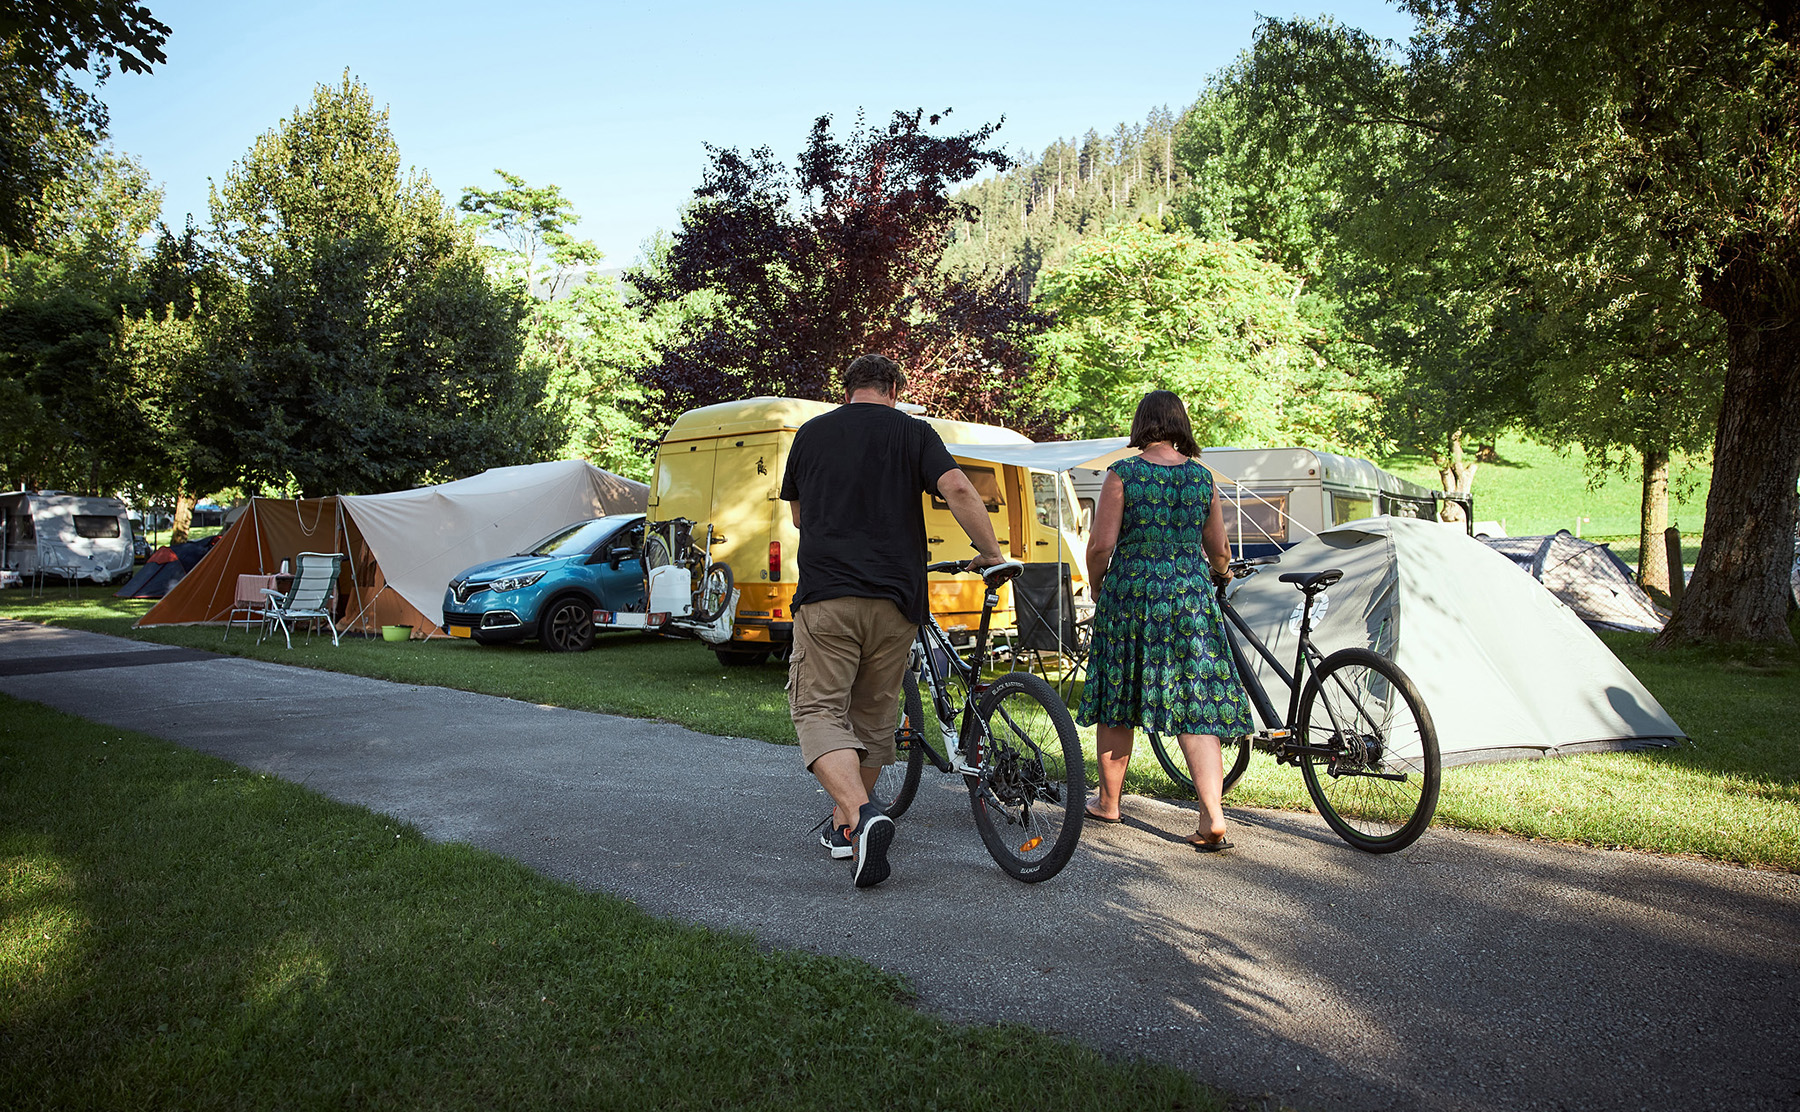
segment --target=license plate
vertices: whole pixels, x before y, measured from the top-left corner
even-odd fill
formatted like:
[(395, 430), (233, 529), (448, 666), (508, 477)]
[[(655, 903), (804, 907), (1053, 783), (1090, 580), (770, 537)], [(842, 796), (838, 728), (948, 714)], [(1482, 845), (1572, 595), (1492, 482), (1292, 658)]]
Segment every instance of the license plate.
[(472, 628), (464, 626), (451, 625), (447, 627), (447, 631), (451, 637), (466, 638), (472, 637)]

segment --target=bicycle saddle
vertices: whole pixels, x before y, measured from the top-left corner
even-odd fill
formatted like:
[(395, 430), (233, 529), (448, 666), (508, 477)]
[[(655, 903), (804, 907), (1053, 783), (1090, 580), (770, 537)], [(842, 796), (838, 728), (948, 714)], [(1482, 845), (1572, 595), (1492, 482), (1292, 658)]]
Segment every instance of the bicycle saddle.
[(1337, 568), (1316, 572), (1297, 572), (1280, 574), (1279, 582), (1295, 584), (1303, 592), (1310, 593), (1325, 589), (1339, 581), (1344, 573)]
[(988, 586), (993, 587), (1018, 577), (1024, 570), (1023, 562), (1010, 561), (982, 569), (980, 573), (984, 581)]

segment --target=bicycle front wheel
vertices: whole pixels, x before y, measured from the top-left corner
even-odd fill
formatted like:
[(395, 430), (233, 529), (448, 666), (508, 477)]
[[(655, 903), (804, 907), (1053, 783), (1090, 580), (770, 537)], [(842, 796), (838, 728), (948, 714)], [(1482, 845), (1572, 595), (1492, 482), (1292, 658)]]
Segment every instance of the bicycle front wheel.
[(1298, 708), (1297, 732), (1302, 746), (1323, 751), (1301, 754), (1303, 778), (1318, 810), (1335, 832), (1353, 847), (1374, 853), (1394, 852), (1412, 844), (1431, 823), (1438, 800), (1441, 773), (1439, 748), (1432, 720), (1412, 681), (1391, 660), (1367, 649), (1351, 648), (1329, 655), (1306, 684)]
[(668, 565), (672, 562), (672, 556), (667, 539), (658, 534), (652, 533), (644, 540), (642, 557), (646, 570)]
[(1015, 672), (1003, 675), (985, 690), (977, 709), (984, 726), (979, 774), (967, 776), (975, 822), (986, 848), (1005, 872), (1026, 883), (1042, 882), (1056, 875), (1068, 863), (1078, 840), (1085, 811), (1087, 785), (1082, 751), (1072, 718), (1064, 704), (1040, 676)]
[(897, 819), (908, 809), (915, 796), (921, 779), (924, 760), (924, 747), (918, 739), (925, 727), (916, 673), (909, 671), (905, 674), (899, 710), (899, 719), (895, 734), (896, 748), (896, 762), (882, 768), (874, 789), (876, 802), (890, 818)]
[[(1146, 731), (1152, 749), (1160, 765), (1171, 780), (1188, 793), (1194, 793), (1195, 787), (1184, 754), (1180, 751), (1178, 743), (1166, 743), (1158, 732)], [(1251, 753), (1251, 739), (1246, 736), (1238, 738), (1221, 738), (1221, 754), (1223, 766), (1223, 792), (1229, 792), (1246, 770)]]

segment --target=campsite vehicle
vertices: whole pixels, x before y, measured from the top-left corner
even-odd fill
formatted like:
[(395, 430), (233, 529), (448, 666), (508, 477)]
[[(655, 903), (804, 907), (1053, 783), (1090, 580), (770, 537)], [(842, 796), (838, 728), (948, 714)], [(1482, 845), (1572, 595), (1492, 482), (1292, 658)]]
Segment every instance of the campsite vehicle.
[[(1274, 554), (1326, 529), (1352, 520), (1383, 515), (1435, 521), (1444, 502), (1451, 501), (1463, 506), (1465, 524), (1473, 519), (1470, 496), (1449, 494), (1405, 480), (1364, 459), (1301, 448), (1246, 449), (1213, 446), (1203, 450), (1199, 460), (1220, 477), (1219, 494), (1231, 544), (1242, 556)], [(1106, 472), (1085, 467), (1074, 472), (1074, 484), (1084, 510), (1091, 514)]]
[[(712, 526), (712, 560), (730, 566), (739, 595), (729, 639), (714, 646), (723, 664), (757, 663), (787, 649), (792, 639), (792, 599), (796, 586), (798, 533), (778, 492), (795, 431), (808, 419), (836, 408), (835, 404), (787, 398), (761, 397), (697, 408), (678, 416), (659, 446), (649, 497), (650, 523), (682, 518)], [(983, 462), (957, 454), (955, 445), (1031, 445), (1027, 438), (1003, 427), (924, 417), (947, 443), (985, 502), (1005, 555), (1023, 562), (1068, 562), (1076, 585), (1085, 584), (1085, 538), (1077, 528), (1074, 493), (1061, 474), (1010, 464)], [(930, 608), (956, 645), (967, 644), (981, 615), (983, 590), (979, 582), (960, 582), (943, 573), (929, 576)], [(967, 540), (944, 501), (928, 494), (923, 497), (930, 561), (967, 555)]]
[(468, 567), (449, 582), (443, 602), (443, 626), (450, 635), (489, 644), (537, 638), (547, 650), (562, 652), (585, 651), (593, 643), (595, 610), (641, 611), (645, 603), (643, 558), (644, 514), (617, 514), (569, 524), (517, 554)]
[(433, 636), (440, 628), (446, 584), (462, 570), (518, 552), (525, 543), (570, 523), (611, 515), (639, 515), (643, 511), (647, 487), (576, 459), (490, 469), (477, 475), (434, 486), (369, 495), (340, 495), (306, 499), (253, 498), (212, 550), (138, 622), (138, 626), (227, 622), (241, 593), (260, 598), (247, 578), (270, 576), (303, 551), (345, 554), (336, 590), (337, 628), (379, 637), (388, 626), (410, 626), (414, 636)]
[(132, 534), (125, 505), (117, 499), (71, 495), (56, 491), (0, 493), (0, 569), (16, 573), (22, 580), (51, 576), (71, 581), (85, 579), (104, 584), (129, 575), (133, 567)]

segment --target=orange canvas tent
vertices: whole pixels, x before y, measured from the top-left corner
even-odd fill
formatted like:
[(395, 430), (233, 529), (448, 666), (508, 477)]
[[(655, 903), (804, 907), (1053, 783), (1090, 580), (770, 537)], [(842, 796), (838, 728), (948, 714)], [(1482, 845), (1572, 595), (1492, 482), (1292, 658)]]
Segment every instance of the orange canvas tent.
[(384, 625), (406, 625), (422, 636), (438, 630), (442, 596), (449, 579), (468, 566), (513, 554), (567, 524), (607, 514), (644, 511), (648, 487), (575, 460), (494, 469), (447, 484), (385, 494), (304, 499), (254, 499), (202, 560), (137, 625), (224, 623), (230, 615), (240, 575), (270, 575), (303, 552), (342, 553), (337, 609), (340, 628), (375, 633)]

